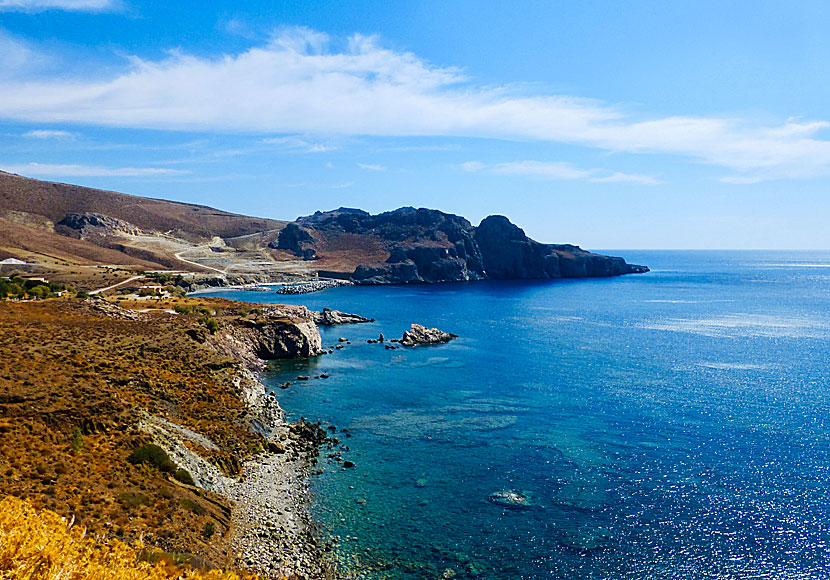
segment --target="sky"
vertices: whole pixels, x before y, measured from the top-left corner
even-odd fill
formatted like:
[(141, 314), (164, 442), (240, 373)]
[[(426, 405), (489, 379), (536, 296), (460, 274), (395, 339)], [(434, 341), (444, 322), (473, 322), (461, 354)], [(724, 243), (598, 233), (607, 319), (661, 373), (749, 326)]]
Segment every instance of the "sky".
[(285, 220), (346, 205), (377, 213), (403, 206), (429, 207), (466, 216), (474, 225), (489, 214), (504, 214), (539, 242), (574, 243), (590, 249), (830, 249), (830, 76), (830, 3), (818, 1), (565, 1), (278, 1), (0, 0), (0, 169), (31, 177), (212, 206), (239, 213)]

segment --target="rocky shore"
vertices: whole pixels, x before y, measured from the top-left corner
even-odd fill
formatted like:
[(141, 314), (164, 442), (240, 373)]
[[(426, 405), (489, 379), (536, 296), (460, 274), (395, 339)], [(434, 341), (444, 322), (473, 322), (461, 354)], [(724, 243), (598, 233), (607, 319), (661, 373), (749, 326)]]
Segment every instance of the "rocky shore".
[(320, 447), (330, 441), (319, 426), (306, 422), (286, 423), (283, 412), (276, 400), (258, 380), (255, 373), (262, 369), (265, 360), (280, 358), (308, 358), (322, 353), (320, 336), (311, 313), (303, 306), (272, 306), (255, 315), (232, 321), (209, 339), (209, 345), (219, 352), (236, 356), (244, 365), (239, 377), (240, 395), (249, 410), (251, 428), (262, 434), (267, 442), (262, 454), (243, 463), (240, 476), (222, 491), (235, 505), (232, 515), (233, 529), (231, 544), (240, 568), (255, 572), (263, 578), (297, 578), (320, 579), (334, 578), (337, 564), (318, 539), (310, 515), (308, 481), (311, 467), (316, 464)]

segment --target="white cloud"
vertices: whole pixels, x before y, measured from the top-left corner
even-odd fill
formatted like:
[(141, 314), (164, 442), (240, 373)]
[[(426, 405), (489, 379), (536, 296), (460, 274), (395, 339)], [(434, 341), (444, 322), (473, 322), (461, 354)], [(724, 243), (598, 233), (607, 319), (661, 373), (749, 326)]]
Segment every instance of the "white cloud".
[(597, 168), (583, 169), (566, 162), (547, 162), (528, 160), (524, 161), (499, 163), (491, 166), (475, 161), (467, 162), (460, 165), (463, 170), (472, 172), (485, 171), (492, 174), (500, 175), (532, 177), (549, 180), (581, 180), (596, 183), (633, 183), (645, 185), (654, 185), (662, 183), (659, 179), (648, 175), (613, 172)]
[(33, 51), (22, 42), (8, 35), (4, 31), (0, 30), (0, 78), (14, 78), (14, 75), (29, 68), (34, 60), (39, 60)]
[[(769, 126), (738, 118), (673, 116), (662, 118), (637, 118), (618, 107), (569, 96), (523, 94), (504, 87), (483, 87), (473, 83), (456, 69), (432, 65), (413, 54), (385, 49), (375, 39), (355, 34), (344, 50), (332, 50), (327, 36), (302, 28), (282, 33), (264, 45), (239, 53), (208, 59), (175, 52), (160, 60), (133, 59), (129, 69), (110, 77), (92, 76), (70, 80), (53, 76), (41, 79), (16, 77), (0, 86), (0, 116), (6, 119), (45, 123), (70, 122), (120, 127), (183, 130), (239, 131), (258, 133), (388, 136), (449, 136), (567, 143), (619, 152), (677, 155), (731, 170), (730, 181), (830, 176), (830, 142), (817, 136), (829, 123), (791, 119)], [(606, 176), (609, 181), (624, 177)]]
[(386, 171), (387, 167), (380, 165), (375, 164), (371, 164), (357, 163), (357, 166), (365, 170), (373, 171), (378, 172)]
[(22, 134), (23, 137), (47, 140), (47, 139), (66, 140), (74, 140), (76, 136), (74, 133), (62, 130), (32, 130)]
[(481, 162), (475, 161), (470, 161), (459, 164), (459, 168), (467, 172), (477, 172), (485, 168), (485, 164)]
[(338, 149), (336, 147), (317, 142), (312, 142), (296, 137), (289, 136), (285, 137), (280, 137), (266, 138), (262, 139), (263, 143), (283, 146), (288, 149), (299, 150), (311, 153), (316, 153), (332, 151)]
[(43, 176), (64, 177), (144, 177), (161, 176), (182, 175), (190, 173), (189, 171), (163, 168), (147, 168), (125, 167), (116, 168), (70, 164), (50, 164), (30, 163), (22, 165), (8, 165), (2, 166), (3, 171), (29, 176), (39, 177)]
[(119, 3), (115, 0), (0, 0), (0, 11), (8, 11), (39, 12), (49, 10), (77, 11), (88, 12), (95, 12), (110, 11), (119, 8)]

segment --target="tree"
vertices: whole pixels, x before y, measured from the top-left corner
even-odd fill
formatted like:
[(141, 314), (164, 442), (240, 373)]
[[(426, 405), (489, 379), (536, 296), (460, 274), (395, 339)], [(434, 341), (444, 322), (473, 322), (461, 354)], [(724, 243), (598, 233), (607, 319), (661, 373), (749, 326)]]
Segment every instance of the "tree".
[(26, 292), (32, 297), (38, 299), (42, 299), (51, 296), (51, 292), (49, 287), (41, 284), (31, 288)]

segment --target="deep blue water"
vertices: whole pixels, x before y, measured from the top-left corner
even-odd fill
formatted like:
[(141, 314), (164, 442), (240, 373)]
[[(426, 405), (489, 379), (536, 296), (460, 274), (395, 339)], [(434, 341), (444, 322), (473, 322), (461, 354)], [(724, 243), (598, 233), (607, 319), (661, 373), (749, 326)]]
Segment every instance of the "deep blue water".
[[(255, 292), (226, 292), (221, 295), (242, 300), (302, 303), (316, 310), (326, 306), (375, 318), (377, 323), (321, 330), (327, 346), (342, 336), (352, 340), (344, 349), (313, 361), (277, 364), (265, 381), (273, 386), (302, 374), (329, 373), (331, 378), (298, 383), (276, 393), (286, 412), (352, 430), (344, 457), (358, 464), (348, 471), (330, 459), (315, 482), (317, 519), (329, 535), (341, 537), (337, 548), (344, 561), (365, 578), (433, 579), (442, 575), (486, 579), (662, 579), (829, 578), (830, 566), (830, 253), (758, 252), (616, 252), (653, 269), (652, 273), (611, 279), (478, 283), (399, 287), (350, 287), (297, 297)], [(365, 341), (380, 334), (397, 338), (414, 321), (460, 335), (448, 345), (391, 351)], [(491, 492), (514, 489), (533, 498), (529, 509), (509, 509), (487, 500)]]

